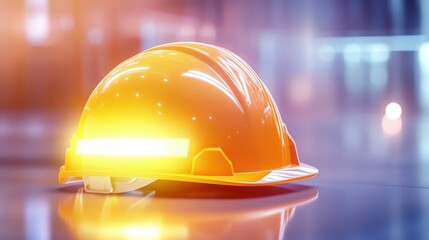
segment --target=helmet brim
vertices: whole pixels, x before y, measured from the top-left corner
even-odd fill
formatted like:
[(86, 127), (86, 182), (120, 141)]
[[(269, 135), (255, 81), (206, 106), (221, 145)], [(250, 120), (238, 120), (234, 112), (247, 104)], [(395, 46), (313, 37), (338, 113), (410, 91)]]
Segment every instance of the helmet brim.
[(288, 166), (281, 168), (272, 170), (246, 173), (237, 173), (232, 176), (209, 176), (185, 174), (148, 173), (134, 173), (119, 171), (96, 171), (92, 170), (88, 171), (84, 170), (67, 171), (64, 167), (61, 168), (59, 174), (59, 183), (66, 183), (74, 181), (84, 176), (134, 177), (145, 178), (152, 178), (166, 180), (181, 181), (214, 184), (238, 186), (261, 186), (278, 184), (297, 181), (313, 177), (318, 174), (318, 169), (306, 164), (302, 164), (294, 166)]

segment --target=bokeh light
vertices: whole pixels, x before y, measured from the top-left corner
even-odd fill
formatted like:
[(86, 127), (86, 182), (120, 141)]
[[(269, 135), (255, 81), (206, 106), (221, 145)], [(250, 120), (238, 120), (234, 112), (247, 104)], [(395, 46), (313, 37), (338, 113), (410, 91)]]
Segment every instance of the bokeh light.
[(389, 119), (393, 120), (398, 119), (400, 118), (402, 114), (402, 110), (401, 106), (398, 103), (394, 102), (390, 102), (386, 107), (385, 112), (385, 116)]
[(347, 62), (358, 62), (362, 60), (362, 50), (360, 46), (356, 44), (349, 44), (345, 47), (344, 52), (344, 60)]
[(370, 61), (375, 62), (386, 62), (389, 58), (390, 52), (389, 47), (385, 44), (374, 44), (370, 46)]

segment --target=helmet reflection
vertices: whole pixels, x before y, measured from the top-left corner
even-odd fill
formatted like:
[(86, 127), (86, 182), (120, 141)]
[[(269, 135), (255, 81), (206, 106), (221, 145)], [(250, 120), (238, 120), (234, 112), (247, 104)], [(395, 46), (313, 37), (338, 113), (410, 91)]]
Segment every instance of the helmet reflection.
[(247, 188), (185, 183), (157, 182), (140, 191), (119, 195), (102, 195), (86, 193), (80, 188), (75, 196), (63, 200), (58, 207), (58, 213), (78, 239), (240, 239), (282, 239), (287, 224), (291, 220), (297, 206), (316, 200), (318, 193), (314, 188), (291, 184), (280, 187), (245, 187)]

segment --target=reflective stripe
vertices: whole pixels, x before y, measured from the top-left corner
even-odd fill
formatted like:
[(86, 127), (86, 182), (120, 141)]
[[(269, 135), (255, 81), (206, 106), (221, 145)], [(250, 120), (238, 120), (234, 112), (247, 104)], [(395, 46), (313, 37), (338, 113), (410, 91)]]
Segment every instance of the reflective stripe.
[(106, 155), (141, 156), (164, 157), (187, 157), (189, 143), (189, 139), (172, 139), (140, 138), (122, 139), (81, 139), (76, 142), (76, 154), (85, 155)]

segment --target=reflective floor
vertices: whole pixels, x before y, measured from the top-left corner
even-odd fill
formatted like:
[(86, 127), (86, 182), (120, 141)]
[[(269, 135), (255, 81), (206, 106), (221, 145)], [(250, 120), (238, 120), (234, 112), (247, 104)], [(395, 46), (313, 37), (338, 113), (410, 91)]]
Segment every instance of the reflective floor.
[(38, 168), (3, 168), (1, 174), (1, 219), (0, 235), (1, 239), (200, 239), (427, 239), (429, 235), (428, 227), (429, 221), (429, 188), (363, 183), (315, 181), (306, 182), (307, 185), (289, 184), (274, 187), (244, 188), (226, 187), (185, 183), (157, 182), (137, 192), (119, 195), (101, 195), (84, 193), (80, 185), (63, 187), (56, 184), (52, 177), (56, 173), (56, 169)]
[(274, 187), (254, 188), (240, 188), (211, 185), (158, 181), (138, 191), (126, 194), (102, 195), (85, 193), (79, 184), (61, 187), (51, 180), (56, 173), (56, 169), (40, 168), (4, 168), (1, 173), (1, 180), (10, 184), (1, 184), (2, 194), (0, 198), (1, 208), (0, 219), (3, 223), (0, 230), (0, 239), (161, 239), (282, 239), (288, 225), (299, 207), (310, 203), (317, 199), (318, 191), (314, 187), (292, 184)]
[[(267, 187), (232, 187), (163, 181), (158, 181), (136, 192), (114, 195), (98, 195), (83, 192), (81, 184), (61, 185), (56, 183), (57, 168), (46, 166), (4, 164), (0, 171), (0, 231), (0, 239), (218, 239), (429, 239), (429, 170), (427, 158), (422, 151), (414, 150), (414, 139), (419, 138), (421, 128), (404, 127), (399, 135), (391, 136), (384, 133), (380, 121), (376, 126), (368, 115), (364, 120), (351, 118), (347, 121), (341, 120), (342, 124), (332, 118), (319, 122), (319, 130), (306, 133), (305, 128), (310, 127), (303, 122), (297, 123), (291, 121), (289, 129), (301, 133), (296, 135), (302, 161), (320, 168), (320, 174), (312, 179), (296, 183)], [(358, 139), (348, 143), (343, 136), (351, 126), (360, 134)], [(408, 127), (423, 121), (409, 119)], [(369, 146), (372, 141), (377, 147)]]

